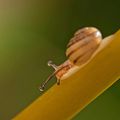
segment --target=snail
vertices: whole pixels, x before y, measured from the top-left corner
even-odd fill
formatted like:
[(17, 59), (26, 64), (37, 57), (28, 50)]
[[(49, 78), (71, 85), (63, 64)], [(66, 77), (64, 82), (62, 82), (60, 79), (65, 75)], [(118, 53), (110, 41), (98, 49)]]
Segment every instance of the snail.
[(45, 86), (48, 82), (53, 76), (56, 76), (57, 80), (57, 84), (60, 85), (60, 82), (61, 78), (73, 68), (76, 66), (80, 67), (80, 66), (84, 64), (88, 61), (98, 48), (100, 46), (102, 39), (102, 35), (101, 33), (97, 28), (93, 27), (87, 27), (80, 29), (76, 32), (75, 33), (73, 37), (74, 38), (71, 38), (67, 46), (66, 55), (68, 58), (68, 60), (67, 60), (62, 64), (58, 66), (57, 66), (50, 61), (48, 62), (48, 66), (50, 66), (54, 68), (55, 70), (47, 79), (45, 82), (43, 82), (39, 88), (40, 91), (43, 91), (45, 87)]

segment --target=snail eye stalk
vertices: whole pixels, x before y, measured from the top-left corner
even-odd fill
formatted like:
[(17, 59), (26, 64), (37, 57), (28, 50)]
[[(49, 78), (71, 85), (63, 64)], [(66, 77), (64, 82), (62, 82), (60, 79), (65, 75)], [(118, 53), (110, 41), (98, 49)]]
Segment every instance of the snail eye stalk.
[(44, 91), (44, 89), (46, 85), (55, 75), (58, 69), (56, 68), (58, 68), (55, 64), (54, 65), (52, 61), (48, 61), (47, 65), (48, 63), (48, 66), (54, 67), (53, 68), (56, 70), (43, 82), (39, 88), (40, 91)]
[(58, 66), (56, 65), (50, 60), (51, 61), (48, 61), (47, 65), (50, 66), (56, 70), (58, 69)]
[(44, 91), (44, 89), (46, 85), (51, 79), (52, 78), (54, 77), (55, 73), (54, 71), (43, 83), (42, 85), (41, 83), (41, 86), (39, 88), (40, 91)]

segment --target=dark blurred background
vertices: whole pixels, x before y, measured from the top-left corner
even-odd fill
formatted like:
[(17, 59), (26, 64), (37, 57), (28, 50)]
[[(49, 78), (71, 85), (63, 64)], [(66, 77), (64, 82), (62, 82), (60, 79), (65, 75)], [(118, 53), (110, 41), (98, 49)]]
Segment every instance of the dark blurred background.
[[(0, 120), (9, 120), (21, 111), (33, 101), (41, 95), (38, 89), (38, 87), (42, 81), (44, 81), (47, 77), (53, 70), (47, 66), (47, 60), (53, 60), (57, 64), (61, 63), (66, 59), (65, 55), (66, 45), (73, 34), (76, 30), (82, 27), (87, 26), (94, 26), (98, 28), (102, 31), (104, 37), (115, 32), (119, 29), (120, 25), (120, 1), (118, 0), (82, 0), (25, 0), (4, 0), (0, 0)], [(120, 81), (118, 81), (110, 88), (82, 111), (72, 120), (119, 120), (120, 108)], [(53, 81), (49, 84), (48, 88), (56, 82), (54, 78)]]

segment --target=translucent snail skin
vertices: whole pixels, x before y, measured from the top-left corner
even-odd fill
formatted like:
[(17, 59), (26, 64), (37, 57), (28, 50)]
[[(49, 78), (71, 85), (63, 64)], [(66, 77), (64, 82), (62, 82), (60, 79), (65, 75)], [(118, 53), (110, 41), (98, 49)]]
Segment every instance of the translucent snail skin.
[(40, 91), (43, 91), (45, 86), (51, 78), (55, 75), (57, 79), (57, 83), (59, 86), (61, 78), (61, 77), (65, 76), (70, 70), (77, 66), (78, 67), (82, 66), (84, 64), (88, 61), (98, 48), (100, 45), (102, 41), (102, 35), (101, 33), (97, 28), (93, 27), (86, 27), (81, 29), (80, 29), (76, 32), (75, 33), (73, 37), (74, 38), (71, 38), (67, 46), (66, 55), (68, 58), (68, 60), (67, 60), (62, 64), (58, 66), (57, 66), (50, 61), (48, 62), (48, 66), (52, 66), (55, 70), (47, 79), (43, 84), (41, 84), (40, 88), (39, 86)]

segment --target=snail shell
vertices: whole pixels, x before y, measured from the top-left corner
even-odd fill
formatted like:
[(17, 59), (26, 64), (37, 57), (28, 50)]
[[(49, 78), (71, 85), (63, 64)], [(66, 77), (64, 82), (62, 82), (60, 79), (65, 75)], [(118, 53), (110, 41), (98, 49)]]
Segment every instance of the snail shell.
[(83, 28), (79, 30), (75, 33), (73, 38), (70, 41), (67, 46), (66, 55), (70, 61), (71, 62), (75, 65), (78, 65), (79, 66), (83, 64), (89, 60), (89, 59), (99, 46), (102, 40), (102, 36), (100, 31), (97, 29), (93, 27), (87, 27)]

